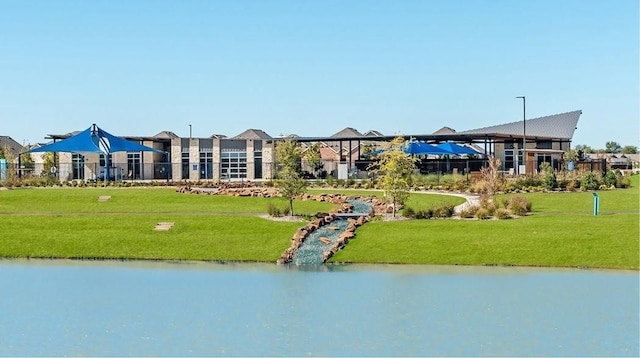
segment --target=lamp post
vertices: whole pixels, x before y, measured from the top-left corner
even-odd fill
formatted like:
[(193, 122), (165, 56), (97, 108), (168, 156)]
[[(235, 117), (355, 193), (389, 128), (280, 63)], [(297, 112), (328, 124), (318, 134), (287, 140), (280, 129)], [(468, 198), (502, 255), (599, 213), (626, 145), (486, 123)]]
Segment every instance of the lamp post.
[(189, 126), (189, 138), (192, 139), (192, 126), (191, 124), (187, 125)]
[(523, 101), (523, 155), (524, 173), (526, 176), (526, 100), (525, 96), (519, 96), (515, 98), (521, 98)]

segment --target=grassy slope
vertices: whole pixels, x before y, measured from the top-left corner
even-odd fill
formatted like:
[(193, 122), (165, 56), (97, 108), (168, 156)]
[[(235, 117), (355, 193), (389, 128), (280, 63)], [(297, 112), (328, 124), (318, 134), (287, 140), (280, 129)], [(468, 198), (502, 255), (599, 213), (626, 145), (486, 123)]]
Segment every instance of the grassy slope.
[[(286, 200), (272, 199), (180, 194), (165, 188), (96, 188), (68, 189), (28, 189), (0, 191), (0, 217), (2, 228), (0, 238), (0, 257), (37, 257), (267, 261), (274, 261), (289, 244), (289, 239), (302, 222), (274, 222), (258, 218), (254, 214), (265, 213), (269, 201), (284, 207)], [(629, 268), (638, 269), (639, 205), (638, 177), (635, 176), (632, 189), (600, 192), (601, 214), (595, 218), (592, 214), (593, 195), (588, 193), (525, 194), (533, 203), (534, 215), (514, 220), (499, 221), (425, 220), (393, 222), (372, 222), (358, 229), (357, 238), (333, 258), (334, 262), (380, 262), (434, 264), (491, 264)], [(456, 204), (461, 202), (460, 198), (433, 195), (413, 194), (408, 205), (418, 208), (449, 202)], [(330, 209), (330, 204), (308, 201), (294, 203), (295, 211), (309, 214)], [(151, 229), (160, 221), (174, 221), (176, 226), (167, 232), (156, 232)], [(100, 195), (112, 195), (111, 201), (101, 203), (96, 200)], [(341, 190), (349, 195), (356, 192)]]
[(592, 193), (540, 193), (523, 195), (533, 202), (534, 215), (514, 220), (495, 221), (455, 220), (428, 220), (404, 222), (373, 222), (358, 229), (357, 238), (349, 243), (348, 249), (341, 251), (333, 257), (332, 262), (413, 263), (421, 264), (518, 265), (545, 266), (598, 267), (639, 269), (639, 202), (638, 179), (636, 175), (633, 189), (600, 192), (600, 215), (592, 216), (593, 198)]
[[(272, 202), (281, 207), (286, 206), (286, 200), (257, 198), (180, 194), (171, 189), (159, 188), (111, 189), (29, 189), (0, 191), (0, 217), (2, 221), (2, 234), (0, 238), (0, 257), (112, 258), (129, 259), (179, 259), (200, 260), (275, 261), (288, 245), (290, 237), (304, 223), (298, 222), (275, 222), (259, 218), (254, 215), (266, 213), (267, 202)], [(296, 201), (293, 208), (298, 212), (311, 214), (319, 211), (328, 211), (332, 205), (311, 201)], [(175, 226), (168, 232), (156, 232), (152, 230), (157, 223), (164, 221), (175, 222)], [(111, 200), (98, 203), (97, 198), (102, 195), (111, 195)]]

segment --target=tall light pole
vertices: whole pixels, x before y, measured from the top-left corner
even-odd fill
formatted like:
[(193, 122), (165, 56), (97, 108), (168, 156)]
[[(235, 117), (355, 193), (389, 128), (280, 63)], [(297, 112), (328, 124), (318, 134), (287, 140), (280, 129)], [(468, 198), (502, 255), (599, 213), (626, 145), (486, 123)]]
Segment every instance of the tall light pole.
[(189, 126), (189, 137), (191, 140), (192, 136), (192, 126), (191, 124), (187, 125)]
[(519, 96), (515, 98), (521, 98), (523, 101), (523, 162), (525, 170), (524, 171), (525, 176), (526, 174), (526, 100), (525, 96)]

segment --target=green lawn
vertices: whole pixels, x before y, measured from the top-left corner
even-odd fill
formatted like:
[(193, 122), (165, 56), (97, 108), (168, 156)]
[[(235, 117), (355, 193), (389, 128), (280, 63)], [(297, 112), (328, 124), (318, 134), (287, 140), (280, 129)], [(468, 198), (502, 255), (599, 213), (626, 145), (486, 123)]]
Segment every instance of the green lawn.
[[(289, 203), (283, 198), (258, 198), (187, 194), (178, 193), (169, 188), (45, 188), (40, 189), (21, 189), (0, 191), (0, 217), (2, 228), (0, 239), (0, 257), (66, 258), (159, 259), (251, 261), (275, 261), (288, 246), (292, 235), (305, 222), (276, 222), (259, 218), (256, 214), (266, 214), (268, 202), (284, 207)], [(319, 211), (329, 211), (333, 206), (328, 203), (309, 201), (295, 201), (294, 206), (296, 213), (313, 214)], [(174, 222), (175, 226), (167, 232), (153, 232), (155, 224), (166, 221)], [(112, 196), (108, 202), (98, 202), (98, 196)]]
[[(173, 188), (151, 188), (55, 188), (21, 189), (0, 191), (0, 214), (29, 213), (68, 213), (72, 214), (83, 213), (172, 213), (176, 214), (209, 213), (266, 213), (268, 202), (283, 207), (289, 203), (283, 198), (262, 198), (221, 196), (201, 194), (189, 194), (177, 193)], [(312, 214), (318, 211), (331, 209), (330, 204), (311, 201), (301, 201), (294, 204), (294, 211), (298, 214)], [(98, 202), (98, 196), (112, 196), (108, 202)]]
[[(393, 222), (372, 222), (358, 229), (356, 239), (350, 241), (348, 247), (335, 255), (330, 262), (442, 264), (485, 265), (507, 265), (585, 267), (639, 269), (640, 205), (638, 183), (639, 176), (634, 176), (632, 188), (598, 192), (600, 199), (600, 214), (593, 217), (593, 194), (588, 192), (570, 193), (543, 193), (521, 194), (533, 202), (533, 215), (517, 219), (505, 220), (420, 220)], [(496, 197), (501, 200), (506, 195)]]
[[(252, 261), (274, 262), (289, 245), (291, 236), (304, 222), (274, 222), (256, 216), (266, 213), (268, 202), (283, 207), (288, 203), (283, 199), (274, 199), (187, 194), (176, 193), (172, 188), (43, 188), (31, 189), (0, 190), (0, 257), (61, 258), (81, 258)], [(533, 204), (533, 214), (523, 218), (508, 220), (419, 220), (388, 222), (371, 222), (359, 228), (355, 237), (346, 248), (333, 257), (332, 262), (551, 266), (576, 267), (596, 267), (638, 269), (639, 206), (638, 176), (634, 176), (632, 189), (599, 192), (601, 203), (599, 216), (592, 216), (593, 195), (589, 193), (546, 193), (524, 194)], [(447, 202), (455, 205), (462, 202), (461, 198), (413, 193), (407, 204), (417, 209)], [(312, 201), (295, 201), (294, 206), (296, 213), (311, 214), (332, 209), (331, 204)], [(175, 222), (175, 226), (167, 232), (152, 231), (155, 224), (164, 221)], [(352, 195), (383, 195), (378, 191), (333, 190)], [(108, 202), (98, 202), (98, 196), (111, 195)], [(312, 192), (330, 192), (323, 189)]]

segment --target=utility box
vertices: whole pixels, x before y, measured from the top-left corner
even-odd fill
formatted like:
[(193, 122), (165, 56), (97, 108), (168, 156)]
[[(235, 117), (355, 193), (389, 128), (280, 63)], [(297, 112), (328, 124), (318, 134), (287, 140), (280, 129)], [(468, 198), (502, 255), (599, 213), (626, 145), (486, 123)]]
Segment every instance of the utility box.
[(346, 180), (348, 177), (348, 165), (345, 163), (342, 163), (338, 164), (338, 179), (341, 179)]

